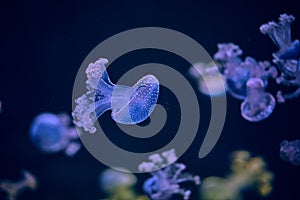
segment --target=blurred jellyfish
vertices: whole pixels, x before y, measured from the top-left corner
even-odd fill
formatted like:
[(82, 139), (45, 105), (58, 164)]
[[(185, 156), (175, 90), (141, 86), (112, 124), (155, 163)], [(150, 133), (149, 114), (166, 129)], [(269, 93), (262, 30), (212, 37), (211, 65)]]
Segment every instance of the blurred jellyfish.
[(66, 114), (59, 114), (57, 115), (49, 113), (43, 113), (35, 117), (30, 127), (29, 134), (30, 132), (30, 138), (33, 144), (41, 151), (47, 153), (55, 153), (63, 150), (67, 156), (72, 156), (76, 154), (79, 149), (80, 149), (81, 145), (78, 141), (78, 136), (75, 128), (70, 126), (71, 118)]
[(242, 102), (241, 107), (241, 113), (243, 117), (244, 118), (249, 121), (255, 122), (260, 121), (268, 117), (273, 111), (275, 107), (276, 103), (275, 99), (270, 93), (266, 93), (265, 90), (265, 86), (263, 80), (259, 78), (252, 78), (247, 81), (247, 98)]
[(247, 56), (243, 62), (239, 56), (243, 53), (240, 47), (232, 43), (224, 43), (222, 44), (218, 44), (218, 52), (214, 56), (214, 60), (220, 63), (221, 67), (221, 71), (226, 81), (226, 90), (234, 97), (238, 99), (244, 100), (247, 96), (247, 83), (250, 78), (259, 78), (263, 80), (265, 87), (267, 87), (269, 78), (274, 78), (277, 76), (277, 72), (276, 68), (266, 61), (261, 62), (257, 62), (254, 58)]
[(271, 193), (272, 189), (271, 183), (273, 179), (272, 173), (265, 169), (265, 163), (262, 158), (258, 157), (251, 157), (249, 152), (245, 151), (237, 151), (232, 154), (231, 172), (226, 178), (216, 177), (212, 176), (204, 179), (201, 185), (200, 190), (201, 200), (242, 200), (242, 192), (246, 189), (252, 188), (256, 188), (261, 196), (266, 196)]
[(223, 76), (220, 76), (219, 68), (213, 62), (211, 63), (206, 63), (198, 62), (191, 66), (189, 70), (189, 74), (195, 79), (197, 79), (200, 92), (201, 92), (206, 95), (213, 96), (217, 96), (225, 94), (226, 91), (224, 86), (225, 86), (224, 80)]
[(135, 175), (131, 173), (127, 170), (122, 168), (117, 168), (115, 169), (109, 168), (105, 170), (99, 175), (99, 187), (110, 196), (109, 197), (105, 199), (114, 200), (148, 200), (147, 196), (141, 195), (137, 195), (133, 188), (137, 181), (137, 179)]
[(300, 140), (296, 140), (290, 141), (285, 140), (281, 142), (280, 147), (280, 157), (285, 161), (290, 162), (295, 165), (300, 165)]
[(7, 200), (16, 200), (21, 193), (26, 189), (34, 190), (36, 189), (38, 184), (36, 179), (34, 175), (33, 175), (29, 172), (25, 170), (23, 172), (24, 179), (19, 181), (15, 182), (8, 180), (0, 180), (0, 188), (6, 192), (7, 194)]
[(273, 54), (273, 61), (277, 66), (281, 74), (276, 80), (278, 84), (283, 84), (287, 86), (294, 85), (298, 87), (298, 89), (291, 93), (287, 94), (282, 94), (282, 91), (278, 91), (277, 96), (277, 100), (281, 103), (285, 102), (285, 100), (295, 98), (300, 95), (300, 65), (299, 61), (300, 57), (300, 45), (299, 40), (294, 40), (292, 43), (291, 34), (291, 23), (295, 20), (294, 16), (285, 14), (281, 14), (279, 18), (278, 24), (273, 21), (266, 24), (263, 24), (260, 28), (261, 33), (268, 34), (279, 50)]
[(162, 153), (162, 155), (156, 154), (151, 155), (149, 158), (152, 162), (144, 162), (139, 165), (139, 170), (142, 172), (151, 172), (152, 177), (147, 179), (143, 184), (143, 188), (144, 192), (148, 195), (151, 200), (167, 200), (172, 199), (173, 195), (176, 194), (182, 195), (184, 200), (188, 200), (191, 194), (190, 190), (183, 189), (180, 184), (191, 181), (198, 185), (200, 184), (200, 176), (193, 176), (188, 173), (181, 173), (187, 167), (181, 163), (173, 163), (177, 160), (177, 156), (175, 154), (175, 149), (170, 150)]
[(246, 83), (249, 77), (249, 72), (245, 69), (241, 67), (241, 66), (242, 61), (239, 56), (242, 55), (243, 51), (236, 45), (232, 43), (221, 43), (217, 45), (218, 47), (218, 51), (214, 56), (214, 60), (219, 63), (221, 64), (223, 74), (226, 81), (226, 90), (234, 97), (238, 99), (244, 99), (246, 96)]
[(101, 58), (94, 63), (90, 63), (86, 71), (88, 80), (86, 81), (87, 93), (78, 98), (75, 102), (77, 104), (72, 114), (75, 124), (79, 127), (83, 127), (85, 131), (92, 133), (96, 131), (94, 124), (98, 117), (108, 110), (112, 110), (112, 118), (117, 122), (123, 124), (136, 124), (143, 121), (150, 116), (155, 107), (159, 93), (159, 81), (152, 75), (147, 75), (143, 77), (133, 86), (114, 85), (110, 80), (105, 67), (109, 60)]
[(3, 108), (2, 107), (2, 103), (0, 99), (0, 113), (1, 113)]

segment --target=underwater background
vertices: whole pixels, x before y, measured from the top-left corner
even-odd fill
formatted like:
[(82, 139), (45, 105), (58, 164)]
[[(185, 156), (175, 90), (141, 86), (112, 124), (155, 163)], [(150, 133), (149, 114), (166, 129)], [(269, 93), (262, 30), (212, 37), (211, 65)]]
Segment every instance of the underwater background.
[[(2, 111), (0, 115), (0, 179), (18, 180), (22, 178), (21, 170), (25, 169), (33, 173), (38, 181), (38, 188), (34, 191), (25, 191), (18, 199), (36, 199), (51, 200), (70, 199), (75, 200), (105, 198), (105, 194), (99, 189), (98, 176), (106, 167), (92, 156), (83, 146), (74, 157), (66, 157), (63, 153), (47, 154), (38, 151), (29, 138), (29, 127), (34, 117), (43, 112), (59, 113), (63, 112), (72, 113), (72, 91), (77, 72), (82, 62), (91, 50), (107, 38), (123, 31), (140, 27), (164, 27), (184, 33), (200, 43), (212, 57), (217, 51), (217, 43), (233, 42), (239, 45), (247, 56), (251, 56), (259, 60), (271, 60), (276, 47), (268, 37), (259, 32), (260, 25), (272, 20), (277, 20), (280, 14), (285, 13), (294, 15), (296, 19), (292, 26), (292, 38), (300, 38), (300, 3), (296, 1), (282, 1), (278, 0), (268, 1), (161, 1), (152, 0), (142, 1), (73, 1), (69, 0), (55, 1), (12, 1), (1, 2), (0, 10), (1, 32), (0, 99), (2, 103)], [(120, 76), (133, 67), (150, 62), (156, 62), (171, 66), (187, 78), (197, 94), (201, 115), (201, 120), (198, 133), (191, 146), (179, 160), (187, 166), (188, 171), (201, 177), (216, 176), (224, 177), (229, 173), (230, 153), (236, 150), (247, 150), (255, 156), (260, 156), (267, 162), (267, 167), (274, 175), (272, 194), (266, 197), (261, 197), (253, 191), (245, 191), (244, 199), (281, 199), (290, 200), (299, 198), (299, 189), (300, 168), (282, 160), (279, 155), (280, 144), (283, 139), (294, 140), (300, 138), (299, 122), (300, 98), (292, 99), (283, 104), (277, 104), (273, 113), (266, 119), (258, 123), (249, 122), (242, 118), (240, 112), (240, 101), (227, 94), (227, 112), (225, 124), (220, 138), (213, 150), (204, 158), (199, 159), (198, 154), (210, 116), (210, 99), (199, 92), (195, 81), (188, 75), (189, 63), (182, 58), (165, 51), (147, 49), (131, 52), (120, 57), (112, 63), (108, 71), (112, 82), (116, 82)], [(136, 152), (145, 152), (159, 148), (173, 138), (179, 123), (180, 109), (174, 95), (166, 90), (162, 89), (158, 101), (163, 102), (169, 114), (166, 126), (160, 134), (144, 144), (121, 132), (110, 118), (110, 112), (105, 112), (98, 121), (108, 127), (106, 134), (117, 146)], [(149, 174), (137, 174), (138, 182), (136, 190), (143, 194), (142, 186)], [(268, 91), (274, 94), (279, 88), (272, 80), (269, 84)], [(198, 190), (194, 188), (190, 199), (198, 199)], [(6, 194), (0, 190), (0, 199), (6, 199)]]

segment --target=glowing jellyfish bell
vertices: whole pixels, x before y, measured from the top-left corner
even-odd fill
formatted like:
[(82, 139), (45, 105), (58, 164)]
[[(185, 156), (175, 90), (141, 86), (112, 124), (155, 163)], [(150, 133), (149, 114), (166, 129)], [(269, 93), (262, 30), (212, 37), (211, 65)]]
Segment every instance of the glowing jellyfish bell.
[(276, 103), (275, 99), (270, 93), (266, 93), (265, 90), (265, 86), (263, 80), (259, 78), (250, 78), (247, 82), (247, 95), (246, 99), (242, 102), (241, 107), (241, 113), (243, 117), (244, 118), (249, 121), (255, 122), (260, 121), (268, 117), (273, 111), (275, 107)]
[(94, 123), (105, 111), (112, 110), (111, 117), (117, 122), (123, 124), (136, 124), (143, 121), (150, 116), (155, 107), (159, 93), (159, 81), (152, 75), (147, 75), (141, 78), (136, 84), (132, 86), (116, 85), (111, 82), (107, 73), (105, 66), (108, 62), (108, 59), (101, 58), (94, 63), (91, 63), (87, 69), (86, 72), (88, 80), (86, 81), (87, 93), (75, 100), (76, 104), (77, 104), (72, 114), (74, 120), (73, 122), (79, 127), (83, 127), (85, 131), (92, 133), (96, 131)]
[(300, 140), (296, 140), (290, 141), (285, 140), (281, 142), (280, 147), (280, 155), (281, 159), (285, 161), (290, 162), (295, 165), (300, 165)]
[(33, 144), (41, 151), (47, 153), (55, 153), (64, 150), (66, 155), (72, 156), (80, 149), (81, 145), (75, 140), (78, 140), (78, 136), (74, 127), (69, 126), (71, 121), (69, 116), (65, 114), (61, 114), (57, 115), (50, 113), (42, 113), (35, 118), (32, 123), (30, 127), (29, 134), (30, 132), (30, 138)]
[(119, 167), (114, 168), (116, 169), (110, 168), (109, 168), (103, 171), (99, 176), (99, 185), (102, 190), (106, 192), (110, 193), (120, 188), (124, 188), (131, 187), (135, 185), (137, 181), (137, 179), (135, 175), (131, 173), (127, 169)]
[(206, 95), (213, 96), (217, 96), (222, 95), (226, 93), (225, 85), (225, 81), (222, 75), (220, 74), (218, 66), (216, 66), (214, 62), (208, 63), (198, 62), (191, 66), (189, 70), (189, 74), (198, 81), (198, 85), (200, 92), (201, 92)]

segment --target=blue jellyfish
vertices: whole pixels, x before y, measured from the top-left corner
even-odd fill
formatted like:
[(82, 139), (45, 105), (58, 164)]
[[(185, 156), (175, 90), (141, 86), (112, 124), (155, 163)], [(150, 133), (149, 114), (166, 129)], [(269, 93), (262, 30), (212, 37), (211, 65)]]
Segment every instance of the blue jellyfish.
[(219, 63), (220, 63), (223, 69), (222, 71), (226, 81), (226, 90), (234, 97), (238, 99), (245, 99), (246, 95), (246, 83), (249, 77), (249, 73), (247, 69), (246, 69), (241, 66), (242, 62), (242, 61), (239, 56), (244, 52), (240, 49), (240, 47), (232, 43), (221, 43), (219, 44), (218, 45), (218, 51), (214, 56), (214, 60)]
[(275, 98), (269, 93), (265, 92), (265, 86), (263, 80), (259, 78), (252, 78), (247, 81), (247, 98), (242, 102), (241, 107), (240, 106), (241, 110), (242, 117), (249, 121), (255, 122), (260, 121), (268, 117), (273, 111), (275, 107), (276, 103)]
[(290, 141), (285, 140), (281, 142), (280, 147), (280, 157), (285, 161), (290, 162), (295, 165), (300, 165), (300, 140), (296, 140)]
[(98, 117), (108, 110), (112, 110), (111, 115), (114, 121), (123, 124), (136, 124), (141, 122), (148, 118), (154, 109), (158, 98), (159, 90), (159, 81), (152, 75), (147, 75), (141, 78), (136, 84), (132, 86), (116, 85), (111, 82), (107, 73), (105, 66), (108, 62), (108, 59), (101, 58), (94, 63), (90, 63), (86, 71), (88, 80), (86, 81), (87, 93), (75, 100), (76, 104), (77, 104), (72, 114), (74, 120), (73, 122), (79, 127), (83, 127), (85, 131), (92, 133), (96, 131), (94, 124)]
[(191, 181), (198, 185), (200, 184), (200, 176), (194, 176), (188, 173), (181, 173), (187, 167), (181, 163), (172, 163), (177, 160), (174, 149), (170, 150), (162, 153), (162, 156), (158, 154), (152, 154), (149, 158), (152, 162), (144, 162), (139, 165), (139, 170), (142, 172), (147, 172), (151, 171), (152, 176), (145, 181), (143, 185), (143, 190), (151, 200), (167, 200), (172, 199), (173, 195), (176, 194), (182, 195), (184, 200), (188, 200), (191, 194), (191, 191), (186, 189), (182, 188), (180, 184)]
[(41, 151), (47, 153), (55, 153), (64, 150), (65, 154), (69, 156), (73, 156), (80, 148), (81, 146), (78, 141), (78, 136), (74, 127), (69, 126), (71, 121), (70, 117), (66, 114), (61, 114), (57, 115), (50, 113), (42, 113), (35, 118), (32, 123), (30, 127), (29, 134), (30, 132), (30, 138), (33, 144)]

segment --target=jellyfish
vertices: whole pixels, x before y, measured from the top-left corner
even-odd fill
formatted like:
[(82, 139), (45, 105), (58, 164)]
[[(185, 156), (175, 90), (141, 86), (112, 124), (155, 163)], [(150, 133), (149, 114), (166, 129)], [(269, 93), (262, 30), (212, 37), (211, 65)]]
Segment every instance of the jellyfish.
[(263, 81), (259, 78), (252, 78), (248, 80), (247, 85), (247, 97), (242, 103), (240, 108), (241, 110), (242, 117), (249, 121), (254, 122), (260, 121), (268, 117), (273, 111), (275, 107), (276, 103), (275, 98), (269, 93), (265, 92), (265, 86)]
[(214, 60), (220, 63), (223, 69), (222, 73), (226, 81), (226, 90), (234, 97), (238, 99), (244, 100), (247, 96), (247, 81), (251, 78), (259, 78), (263, 80), (265, 87), (267, 87), (269, 78), (273, 78), (277, 77), (277, 69), (268, 62), (266, 61), (261, 61), (257, 62), (253, 57), (247, 56), (244, 61), (239, 57), (243, 53), (239, 46), (232, 43), (224, 43), (222, 44), (218, 44), (218, 52), (214, 56)]
[(24, 179), (19, 181), (15, 182), (8, 180), (0, 180), (0, 188), (6, 192), (7, 194), (7, 200), (16, 200), (21, 193), (26, 189), (34, 190), (36, 189), (38, 184), (36, 179), (34, 175), (29, 172), (25, 170), (23, 172)]
[(292, 42), (291, 35), (291, 25), (295, 18), (293, 15), (281, 14), (279, 18), (279, 22), (277, 23), (273, 21), (262, 25), (260, 28), (261, 34), (268, 34), (272, 40), (279, 50), (273, 54), (273, 61), (277, 66), (280, 72), (281, 72), (280, 76), (276, 78), (276, 83), (288, 86), (293, 85), (299, 88), (295, 90), (295, 91), (284, 95), (280, 89), (277, 93), (277, 99), (280, 104), (286, 101), (284, 100), (295, 98), (300, 95), (300, 43), (297, 39)]
[(280, 147), (280, 157), (285, 161), (290, 162), (294, 165), (300, 165), (300, 140), (296, 140), (290, 141), (285, 140), (281, 142)]
[(199, 91), (206, 95), (213, 96), (217, 96), (224, 95), (226, 91), (224, 87), (225, 83), (224, 84), (225, 81), (223, 76), (220, 76), (220, 74), (218, 66), (213, 63), (207, 63), (199, 62), (192, 65), (189, 70), (189, 74), (195, 79), (197, 79), (198, 83)]
[(42, 152), (47, 153), (55, 153), (63, 150), (67, 156), (71, 156), (75, 155), (81, 146), (78, 140), (78, 136), (75, 127), (70, 126), (71, 121), (70, 117), (66, 114), (60, 114), (56, 115), (51, 113), (43, 113), (34, 118), (29, 130), (31, 142)]
[(152, 162), (144, 162), (139, 165), (139, 170), (142, 172), (147, 172), (151, 171), (152, 176), (145, 181), (143, 185), (143, 190), (151, 200), (167, 200), (172, 199), (174, 194), (182, 195), (184, 200), (188, 200), (191, 194), (191, 191), (184, 188), (181, 188), (180, 184), (187, 182), (192, 182), (196, 185), (200, 184), (200, 176), (194, 176), (188, 173), (182, 173), (186, 166), (181, 163), (174, 163), (177, 159), (174, 149), (170, 150), (162, 153), (162, 156), (158, 154), (152, 154), (149, 158)]
[(214, 60), (219, 63), (220, 63), (223, 69), (221, 70), (223, 73), (224, 77), (226, 81), (226, 90), (234, 97), (238, 99), (245, 99), (246, 95), (246, 83), (249, 77), (249, 73), (247, 69), (246, 69), (241, 66), (242, 61), (239, 56), (242, 55), (243, 51), (241, 50), (239, 46), (232, 43), (222, 43), (218, 44), (218, 51), (214, 56)]
[(101, 189), (109, 195), (110, 196), (104, 200), (134, 200), (132, 199), (139, 200), (150, 200), (144, 195), (139, 195), (135, 192), (133, 187), (137, 183), (137, 179), (135, 175), (134, 174), (129, 172), (129, 170), (123, 168), (117, 167), (113, 168), (115, 169), (111, 168), (105, 169), (99, 176), (99, 185)]
[(273, 174), (266, 169), (266, 165), (263, 159), (259, 157), (251, 157), (250, 153), (246, 151), (240, 150), (242, 151), (236, 151), (231, 154), (232, 159), (231, 164), (231, 172), (228, 176), (224, 178), (215, 176), (208, 177), (204, 179), (201, 185), (200, 190), (201, 199), (206, 200), (242, 200), (242, 192), (248, 189), (252, 188), (256, 188), (261, 196), (266, 196), (271, 193), (272, 189), (271, 183), (273, 179)]
[(95, 121), (107, 110), (112, 110), (111, 116), (114, 121), (121, 124), (136, 124), (142, 122), (150, 116), (156, 105), (159, 92), (159, 83), (155, 76), (151, 75), (147, 75), (138, 80), (137, 83), (132, 86), (116, 85), (111, 82), (107, 73), (105, 66), (108, 62), (108, 59), (101, 58), (94, 63), (90, 63), (86, 71), (88, 80), (86, 82), (86, 86), (88, 90), (84, 95), (75, 100), (76, 104), (77, 104), (72, 114), (74, 121), (73, 121), (77, 126), (82, 128), (90, 133), (94, 133), (96, 129), (94, 126)]
[(278, 48), (279, 50), (273, 54), (274, 59), (275, 58), (287, 60), (285, 59), (299, 59), (300, 51), (299, 39), (292, 42), (291, 35), (291, 24), (295, 19), (294, 15), (281, 14), (279, 18), (279, 22), (277, 23), (273, 22), (273, 21), (266, 24), (264, 24), (260, 26), (260, 30), (262, 34), (268, 34), (274, 43)]

